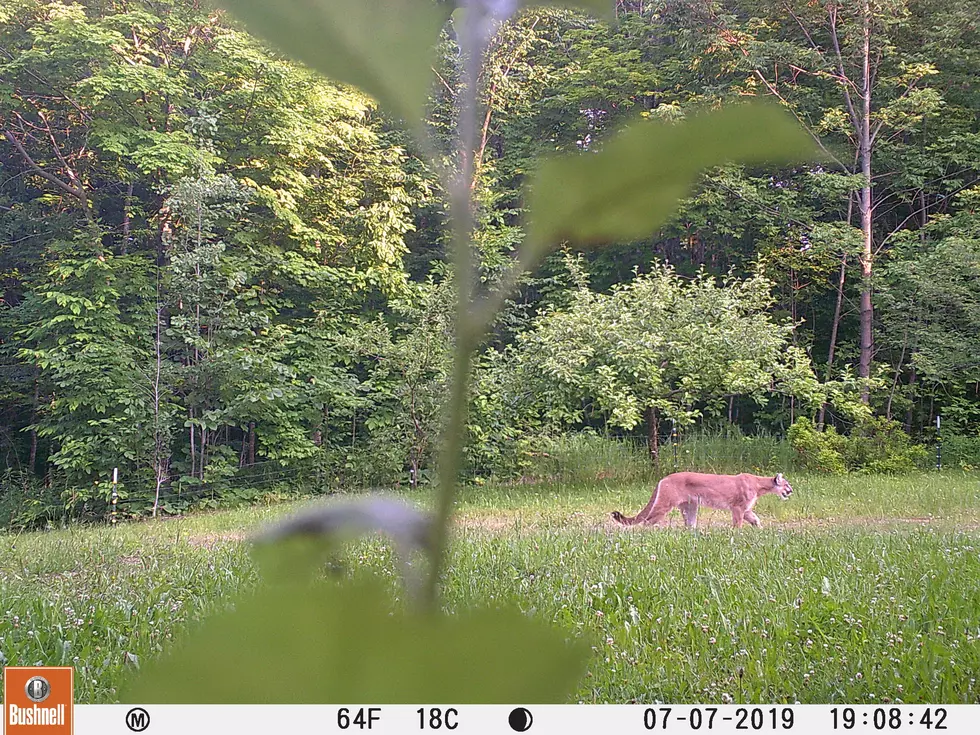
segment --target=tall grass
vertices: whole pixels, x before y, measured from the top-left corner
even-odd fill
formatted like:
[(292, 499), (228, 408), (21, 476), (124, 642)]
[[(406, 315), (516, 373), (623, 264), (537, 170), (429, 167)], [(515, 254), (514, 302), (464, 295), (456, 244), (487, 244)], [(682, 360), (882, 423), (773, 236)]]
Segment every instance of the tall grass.
[(658, 478), (675, 471), (696, 471), (733, 474), (744, 472), (762, 474), (797, 470), (793, 448), (784, 440), (772, 435), (745, 436), (736, 431), (725, 433), (693, 433), (682, 436), (675, 446), (668, 441), (660, 446), (658, 462), (652, 462), (647, 446), (631, 438), (619, 439), (606, 437), (593, 432), (570, 433), (554, 437), (542, 436), (534, 442), (525, 479), (540, 479), (557, 480), (571, 484), (611, 478), (627, 482)]
[[(756, 474), (766, 474), (780, 472), (792, 472), (797, 469), (795, 453), (789, 443), (775, 436), (767, 434), (748, 436), (736, 432), (725, 434), (694, 434), (682, 437), (677, 446), (678, 468), (684, 470), (734, 474), (745, 472)], [(667, 447), (660, 463), (662, 469), (673, 471), (672, 448)]]
[(620, 440), (604, 437), (592, 432), (580, 432), (560, 435), (555, 437), (542, 436), (535, 441), (525, 479), (558, 481), (569, 484), (577, 484), (612, 478), (626, 482), (648, 480), (655, 476), (659, 470), (651, 461), (645, 448), (628, 439)]
[(980, 702), (977, 674), (980, 669), (980, 588), (974, 583), (980, 573), (980, 542), (976, 534), (913, 531), (883, 535), (851, 530), (830, 533), (766, 531), (751, 534), (716, 531), (708, 533), (658, 532), (625, 533), (546, 531), (490, 538), (470, 533), (457, 547), (447, 597), (457, 606), (495, 601), (517, 605), (594, 641), (594, 657), (574, 700), (586, 702)]

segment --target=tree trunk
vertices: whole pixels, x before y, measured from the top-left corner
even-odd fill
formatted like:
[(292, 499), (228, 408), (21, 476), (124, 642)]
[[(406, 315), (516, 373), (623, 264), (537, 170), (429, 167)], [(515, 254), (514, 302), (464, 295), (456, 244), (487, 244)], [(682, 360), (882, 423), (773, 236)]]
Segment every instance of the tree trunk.
[(29, 473), (33, 474), (35, 470), (38, 442), (38, 435), (35, 426), (37, 422), (37, 415), (39, 403), (39, 369), (35, 369), (34, 387), (31, 417), (30, 444), (28, 463), (28, 469)]
[[(195, 438), (195, 430), (193, 424), (191, 424), (189, 430), (190, 470), (188, 474), (191, 478), (196, 476), (196, 461)], [(193, 409), (189, 409), (189, 417), (192, 421), (194, 417)]]
[[(862, 282), (860, 301), (860, 341), (859, 376), (866, 379), (870, 377), (873, 353), (873, 320), (872, 287), (873, 260), (872, 217), (873, 212), (872, 191), (871, 87), (872, 83), (870, 42), (871, 30), (871, 13), (869, 0), (864, 0), (862, 9), (863, 19), (863, 67), (861, 97), (862, 109), (858, 131), (859, 156), (861, 171), (866, 180), (860, 192), (859, 210), (863, 240), (863, 247), (860, 259)], [(866, 383), (862, 388), (861, 398), (866, 404), (869, 400), (869, 389)]]
[(894, 398), (900, 378), (902, 369), (904, 365), (908, 344), (908, 328), (906, 328), (903, 341), (902, 351), (895, 369), (895, 373), (893, 382), (886, 405), (886, 419), (892, 420), (892, 406)]
[(206, 456), (207, 434), (207, 430), (203, 425), (200, 432), (199, 471), (199, 479), (204, 480), (205, 474)]
[(155, 518), (158, 513), (161, 489), (169, 474), (170, 458), (170, 452), (168, 436), (169, 430), (165, 431), (161, 423), (161, 383), (162, 361), (162, 333), (163, 307), (160, 291), (161, 287), (158, 273), (157, 288), (157, 295), (155, 347), (155, 370), (153, 386), (154, 420), (154, 455), (155, 491), (152, 514)]
[[(831, 380), (832, 375), (842, 307), (844, 283), (845, 283), (847, 254), (843, 253), (841, 259), (835, 308), (831, 331), (828, 353), (827, 368), (825, 376), (825, 381)], [(827, 405), (824, 401), (820, 408), (818, 420), (818, 429), (822, 431), (825, 423), (825, 416)]]
[(657, 409), (651, 406), (647, 410), (648, 432), (648, 448), (652, 462), (657, 462), (659, 458), (659, 415)]
[(127, 189), (127, 193), (124, 200), (122, 226), (122, 242), (120, 251), (122, 255), (127, 255), (131, 236), (131, 216), (130, 212), (131, 208), (134, 188), (133, 182), (129, 182)]
[[(912, 431), (913, 412), (915, 405), (914, 399), (912, 399), (906, 414), (905, 427), (905, 431), (908, 433)], [(913, 390), (917, 377), (915, 366), (913, 360), (908, 383), (909, 396), (914, 396)]]
[(255, 464), (256, 438), (255, 421), (250, 421), (248, 428), (249, 435), (248, 438), (248, 455), (247, 460), (249, 468)]

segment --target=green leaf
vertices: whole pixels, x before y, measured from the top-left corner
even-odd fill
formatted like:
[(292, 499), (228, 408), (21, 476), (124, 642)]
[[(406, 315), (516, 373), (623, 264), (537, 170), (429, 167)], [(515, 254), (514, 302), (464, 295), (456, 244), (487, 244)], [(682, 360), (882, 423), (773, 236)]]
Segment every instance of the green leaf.
[(121, 695), (123, 701), (147, 703), (325, 703), (354, 702), (410, 703), (425, 702), (493, 703), (564, 701), (584, 669), (587, 647), (566, 641), (561, 633), (514, 611), (480, 610), (449, 616), (429, 616), (418, 613), (391, 612), (390, 597), (376, 586), (331, 583), (266, 586), (231, 610), (210, 618), (174, 652), (157, 661), (144, 664), (143, 672)]
[(590, 12), (594, 15), (600, 18), (608, 18), (613, 17), (615, 9), (615, 3), (611, 0), (526, 0), (523, 4), (527, 6), (532, 6), (547, 5), (579, 8)]
[(545, 249), (564, 240), (577, 246), (629, 240), (647, 236), (668, 219), (680, 199), (690, 192), (702, 170), (730, 162), (759, 163), (763, 162), (782, 163), (811, 157), (815, 151), (808, 136), (788, 114), (771, 105), (738, 105), (691, 118), (678, 124), (635, 122), (607, 143), (598, 153), (550, 159), (541, 164), (533, 180), (529, 196), (530, 226), (527, 247), (543, 253)]
[(358, 87), (415, 125), (422, 117), (439, 33), (448, 15), (446, 6), (424, 0), (236, 0), (216, 0), (244, 22), (250, 30), (265, 38), (291, 56), (307, 64), (333, 80)]

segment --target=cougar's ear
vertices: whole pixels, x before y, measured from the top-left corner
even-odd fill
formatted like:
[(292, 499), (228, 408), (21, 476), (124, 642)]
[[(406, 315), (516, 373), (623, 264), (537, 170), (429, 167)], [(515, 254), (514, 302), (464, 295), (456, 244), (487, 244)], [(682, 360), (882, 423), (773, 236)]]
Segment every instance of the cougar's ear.
[(777, 473), (776, 478), (775, 476), (774, 480), (776, 484), (781, 484), (784, 480), (784, 479), (781, 473)]

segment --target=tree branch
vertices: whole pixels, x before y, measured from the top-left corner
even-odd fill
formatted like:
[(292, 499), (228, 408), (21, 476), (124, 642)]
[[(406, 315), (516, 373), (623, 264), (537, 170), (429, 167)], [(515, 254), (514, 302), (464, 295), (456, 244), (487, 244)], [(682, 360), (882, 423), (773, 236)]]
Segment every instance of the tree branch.
[(64, 193), (78, 200), (82, 206), (87, 219), (91, 221), (92, 217), (87, 197), (80, 185), (76, 186), (71, 185), (43, 169), (40, 165), (36, 163), (21, 143), (11, 131), (4, 129), (3, 134), (14, 147), (33, 172), (49, 182)]
[(837, 7), (832, 5), (828, 9), (828, 16), (830, 28), (830, 34), (834, 49), (838, 65), (838, 72), (840, 77), (847, 82), (842, 88), (847, 109), (856, 133), (860, 134), (861, 124), (846, 84), (853, 84), (844, 69), (843, 60), (839, 42), (839, 38), (837, 28)]

